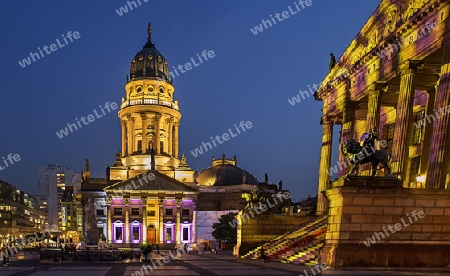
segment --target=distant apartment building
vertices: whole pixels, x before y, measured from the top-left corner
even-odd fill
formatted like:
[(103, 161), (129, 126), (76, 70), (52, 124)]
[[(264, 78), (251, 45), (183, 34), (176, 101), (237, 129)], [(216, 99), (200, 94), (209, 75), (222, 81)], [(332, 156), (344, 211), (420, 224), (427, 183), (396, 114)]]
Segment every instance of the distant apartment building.
[(61, 202), (63, 194), (65, 190), (66, 186), (72, 186), (72, 180), (75, 174), (73, 170), (69, 170), (67, 167), (63, 166), (55, 165), (51, 164), (46, 166), (39, 166), (39, 187), (40, 191), (39, 194), (39, 198), (45, 202), (45, 197), (47, 197), (46, 200), (47, 205), (46, 209), (48, 214), (48, 221), (49, 225), (57, 225), (61, 227), (62, 218), (61, 207)]
[(75, 243), (79, 241), (79, 236), (77, 230), (77, 213), (76, 204), (74, 196), (74, 186), (66, 186), (62, 196), (61, 205), (61, 225), (62, 237), (64, 240), (64, 242), (71, 243)]
[(36, 198), (8, 183), (0, 180), (0, 245), (14, 245), (22, 241), (31, 237), (35, 237), (34, 233), (38, 233), (42, 231), (47, 224), (47, 214), (42, 211), (40, 211), (36, 203)]

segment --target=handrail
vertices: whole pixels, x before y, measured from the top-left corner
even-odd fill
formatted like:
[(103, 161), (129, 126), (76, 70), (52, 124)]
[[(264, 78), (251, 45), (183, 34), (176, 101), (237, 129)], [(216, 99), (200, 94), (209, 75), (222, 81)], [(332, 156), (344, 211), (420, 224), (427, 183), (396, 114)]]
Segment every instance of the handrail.
[(121, 104), (121, 108), (124, 108), (128, 106), (147, 104), (154, 105), (162, 105), (170, 107), (176, 110), (179, 110), (179, 106), (172, 102), (163, 100), (153, 99), (137, 99), (135, 100), (125, 101)]

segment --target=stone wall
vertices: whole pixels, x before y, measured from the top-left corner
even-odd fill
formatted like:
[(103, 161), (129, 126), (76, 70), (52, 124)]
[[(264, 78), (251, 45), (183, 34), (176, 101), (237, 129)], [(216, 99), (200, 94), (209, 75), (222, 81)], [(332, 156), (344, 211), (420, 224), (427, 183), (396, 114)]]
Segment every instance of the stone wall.
[(262, 215), (248, 216), (248, 219), (241, 211), (237, 218), (239, 222), (238, 231), (238, 235), (239, 255), (243, 254), (265, 242), (270, 240), (291, 230), (295, 227), (313, 218), (312, 216), (298, 216), (276, 215)]
[[(352, 267), (446, 267), (450, 262), (450, 190), (414, 189), (402, 188), (398, 179), (360, 177), (349, 181), (341, 180), (333, 183), (333, 188), (326, 191), (326, 196), (329, 202), (328, 215), (328, 226), (325, 246), (321, 249), (319, 263), (326, 263), (333, 268)], [(369, 243), (369, 237), (374, 241)]]

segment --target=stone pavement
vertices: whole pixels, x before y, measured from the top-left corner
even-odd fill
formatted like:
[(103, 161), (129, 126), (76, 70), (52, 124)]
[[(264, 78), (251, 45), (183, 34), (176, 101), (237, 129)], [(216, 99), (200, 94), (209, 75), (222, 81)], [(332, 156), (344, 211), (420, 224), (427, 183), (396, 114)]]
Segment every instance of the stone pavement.
[[(220, 275), (227, 276), (235, 276), (244, 275), (253, 276), (276, 275), (317, 276), (321, 275), (316, 270), (314, 274), (309, 267), (291, 264), (271, 263), (262, 264), (253, 260), (249, 260), (236, 258), (230, 255), (224, 255), (220, 254), (216, 255), (207, 254), (203, 255), (182, 255), (178, 256), (171, 254), (167, 251), (162, 251), (160, 256), (155, 257), (152, 262), (142, 263), (137, 262), (131, 263), (75, 263), (53, 264), (39, 264), (39, 255), (18, 255), (13, 257), (11, 264), (7, 267), (0, 266), (0, 276), (125, 276), (166, 275), (189, 275), (212, 276)], [(324, 270), (322, 275), (361, 276), (450, 276), (450, 270), (443, 271), (433, 270), (435, 271), (415, 269), (400, 271), (362, 271), (366, 269), (362, 269), (359, 271), (350, 271)], [(164, 257), (166, 257), (166, 263), (164, 263)]]

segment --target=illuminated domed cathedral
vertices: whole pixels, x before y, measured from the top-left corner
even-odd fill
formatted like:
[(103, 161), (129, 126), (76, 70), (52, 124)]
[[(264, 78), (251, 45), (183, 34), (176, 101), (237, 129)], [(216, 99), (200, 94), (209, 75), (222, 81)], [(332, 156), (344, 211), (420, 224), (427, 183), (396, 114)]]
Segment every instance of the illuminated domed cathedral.
[(149, 23), (148, 30), (148, 39), (142, 50), (135, 55), (130, 64), (130, 75), (125, 86), (125, 96), (122, 101), (118, 115), (120, 119), (122, 140), (121, 151), (117, 153), (115, 163), (106, 170), (107, 179), (91, 178), (88, 160), (82, 181), (79, 185), (76, 197), (78, 205), (77, 231), (88, 243), (96, 244), (101, 237), (109, 243), (122, 247), (137, 246), (145, 243), (162, 245), (215, 240), (211, 237), (212, 225), (222, 215), (232, 211), (237, 212), (245, 206), (246, 201), (241, 194), (257, 191), (258, 195), (267, 196), (280, 192), (281, 188), (266, 181), (261, 183), (250, 173), (236, 166), (237, 162), (236, 157), (228, 159), (224, 155), (218, 159), (212, 158), (212, 166), (199, 173), (190, 168), (183, 154), (179, 159), (179, 129), (181, 117), (178, 101), (174, 100), (175, 89), (170, 76), (168, 60), (156, 48), (151, 37), (151, 27)]

